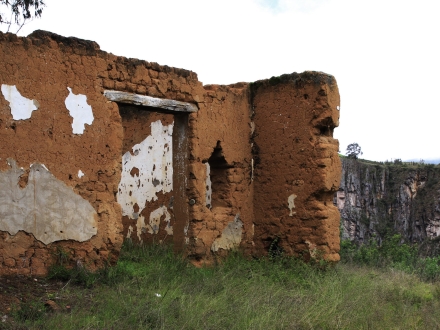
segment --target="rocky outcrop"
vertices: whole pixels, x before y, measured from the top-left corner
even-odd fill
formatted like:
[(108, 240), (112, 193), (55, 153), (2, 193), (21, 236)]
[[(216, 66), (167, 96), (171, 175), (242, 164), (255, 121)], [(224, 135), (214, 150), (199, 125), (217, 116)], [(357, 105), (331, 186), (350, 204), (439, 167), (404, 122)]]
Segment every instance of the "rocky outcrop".
[(342, 158), (342, 177), (339, 191), (335, 194), (334, 201), (341, 214), (341, 222), (342, 238), (361, 243), (373, 238), (381, 240), (388, 234), (399, 233), (407, 242), (421, 242), (427, 239), (434, 239), (440, 236), (440, 167), (431, 164), (399, 163), (380, 163)]

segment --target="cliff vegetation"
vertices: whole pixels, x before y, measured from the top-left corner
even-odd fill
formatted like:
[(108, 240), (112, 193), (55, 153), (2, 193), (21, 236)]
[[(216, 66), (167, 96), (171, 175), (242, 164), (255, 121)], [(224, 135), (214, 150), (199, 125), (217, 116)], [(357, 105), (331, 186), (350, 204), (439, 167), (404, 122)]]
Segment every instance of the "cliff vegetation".
[(335, 195), (334, 202), (337, 206), (341, 215), (341, 232), (342, 240), (349, 240), (357, 244), (364, 243), (374, 240), (380, 245), (386, 237), (391, 237), (396, 234), (400, 235), (401, 243), (417, 244), (426, 255), (437, 255), (440, 250), (439, 246), (440, 236), (440, 165), (428, 164), (422, 162), (403, 162), (399, 160), (384, 163), (341, 157), (342, 165), (342, 176), (339, 190)]

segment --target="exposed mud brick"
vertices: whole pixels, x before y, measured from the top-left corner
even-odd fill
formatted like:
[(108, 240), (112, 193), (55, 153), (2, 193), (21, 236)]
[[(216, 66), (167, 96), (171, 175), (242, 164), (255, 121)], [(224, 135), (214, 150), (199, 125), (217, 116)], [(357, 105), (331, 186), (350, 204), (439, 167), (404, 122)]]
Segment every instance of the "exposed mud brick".
[[(332, 138), (333, 128), (338, 125), (339, 94), (333, 76), (312, 72), (288, 75), (251, 84), (239, 83), (230, 86), (202, 85), (194, 72), (105, 53), (95, 42), (61, 36), (45, 31), (37, 31), (26, 38), (0, 33), (0, 212), (0, 274), (46, 274), (50, 266), (62, 260), (73, 266), (79, 263), (93, 270), (116, 261), (124, 238), (140, 243), (171, 243), (198, 265), (207, 264), (235, 249), (241, 249), (248, 254), (265, 255), (274, 240), (288, 255), (312, 248), (324, 251), (328, 259), (337, 261), (339, 245), (339, 213), (331, 204), (333, 191), (339, 186), (340, 167), (337, 141)], [(130, 100), (148, 99), (149, 103), (109, 101), (108, 91), (130, 93)], [(176, 105), (182, 102), (191, 103), (179, 109), (162, 107), (158, 104)]]
[[(315, 72), (306, 72), (301, 74), (285, 75), (252, 84), (251, 88), (253, 109), (255, 113), (254, 152), (255, 167), (254, 171), (255, 239), (255, 254), (269, 253), (270, 244), (276, 240), (280, 247), (287, 252), (299, 253), (304, 252), (298, 243), (309, 241), (325, 251), (328, 260), (338, 260), (339, 242), (338, 228), (339, 215), (332, 202), (333, 194), (339, 188), (340, 174), (340, 163), (338, 155), (338, 141), (333, 138), (333, 129), (338, 125), (339, 113), (339, 94), (336, 82), (332, 76)], [(311, 228), (316, 236), (309, 237)]]

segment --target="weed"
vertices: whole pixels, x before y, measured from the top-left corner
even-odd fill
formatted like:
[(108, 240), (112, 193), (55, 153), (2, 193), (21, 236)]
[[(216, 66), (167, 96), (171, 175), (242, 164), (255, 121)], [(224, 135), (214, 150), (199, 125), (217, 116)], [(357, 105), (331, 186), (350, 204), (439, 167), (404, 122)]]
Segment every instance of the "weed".
[(280, 244), (280, 238), (279, 236), (275, 236), (275, 237), (272, 241), (269, 246), (268, 255), (270, 260), (273, 260), (282, 257), (284, 252), (283, 249)]
[[(17, 319), (16, 328), (81, 329), (297, 329), (435, 329), (440, 322), (437, 311), (440, 307), (440, 285), (421, 281), (420, 277), (402, 270), (403, 266), (413, 262), (413, 252), (396, 237), (381, 246), (372, 242), (359, 247), (343, 240), (341, 253), (343, 262), (333, 267), (322, 267), (319, 258), (309, 263), (277, 253), (267, 258), (248, 259), (238, 252), (233, 252), (221, 263), (215, 267), (195, 268), (180, 255), (174, 255), (170, 246), (135, 246), (128, 243), (124, 244), (118, 264), (87, 276), (94, 276), (91, 287), (69, 286), (69, 297), (65, 291), (59, 295), (71, 308), (71, 313), (52, 313), (30, 319), (32, 314), (23, 312), (25, 316)], [(437, 276), (436, 259), (426, 259), (425, 276)], [(278, 251), (274, 243), (272, 251)]]
[(53, 257), (54, 255), (55, 260), (55, 264), (60, 265), (60, 266), (65, 265), (69, 262), (70, 254), (69, 252), (62, 247), (60, 246), (56, 246), (56, 247), (52, 252)]
[(12, 315), (14, 319), (23, 322), (32, 321), (36, 321), (40, 319), (44, 316), (45, 312), (45, 306), (43, 302), (37, 301), (30, 301), (26, 302), (22, 302), (18, 305), (14, 307), (12, 311)]

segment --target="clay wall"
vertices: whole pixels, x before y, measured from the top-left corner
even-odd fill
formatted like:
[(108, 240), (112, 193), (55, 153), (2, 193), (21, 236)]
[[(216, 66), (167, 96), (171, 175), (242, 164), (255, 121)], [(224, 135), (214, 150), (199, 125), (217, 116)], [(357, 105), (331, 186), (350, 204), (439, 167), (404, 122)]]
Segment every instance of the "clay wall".
[[(202, 85), (193, 72), (117, 56), (101, 51), (96, 43), (74, 38), (66, 38), (44, 31), (36, 31), (25, 39), (11, 34), (0, 34), (0, 205), (0, 274), (46, 274), (48, 267), (67, 253), (70, 264), (82, 264), (92, 269), (116, 261), (123, 240), (127, 238), (139, 243), (173, 243), (176, 251), (181, 251), (196, 264), (210, 263), (230, 250), (239, 248), (248, 253), (260, 255), (268, 253), (270, 243), (277, 238), (285, 252), (296, 253), (315, 245), (323, 250), (330, 259), (337, 260), (339, 215), (330, 202), (339, 172), (336, 141), (332, 139), (332, 129), (337, 125), (339, 98), (334, 78), (323, 74), (287, 75), (276, 84), (271, 80), (252, 84), (240, 83), (228, 86)], [(104, 92), (109, 90), (183, 102), (195, 108), (195, 112), (175, 112), (148, 106), (109, 101)]]
[(322, 250), (329, 260), (339, 260), (339, 214), (332, 202), (334, 192), (338, 189), (340, 178), (340, 161), (338, 155), (338, 141), (333, 138), (333, 129), (339, 124), (339, 94), (336, 82), (332, 76), (315, 72), (306, 72), (301, 74), (291, 74), (252, 84), (252, 103), (254, 111), (255, 132), (253, 136), (255, 165), (254, 176), (255, 250), (258, 255), (270, 252), (275, 254), (281, 252), (290, 255), (306, 252), (313, 257), (317, 250)]
[(250, 123), (251, 115), (249, 104), (249, 92), (248, 85), (243, 83), (229, 86), (205, 86), (206, 93), (203, 103), (199, 103), (200, 111), (190, 119), (191, 134), (190, 139), (190, 173), (189, 177), (191, 188), (189, 198), (194, 200), (195, 204), (190, 207), (189, 237), (187, 254), (195, 262), (211, 262), (213, 254), (222, 255), (225, 251), (250, 244), (253, 234), (253, 213), (252, 202), (253, 190), (251, 182), (251, 169), (252, 159), (250, 143), (251, 127)]
[[(122, 159), (125, 146), (123, 122), (118, 104), (108, 101), (103, 95), (103, 90), (110, 89), (147, 94), (152, 96), (196, 103), (197, 98), (203, 99), (203, 88), (196, 75), (189, 71), (160, 66), (154, 63), (118, 57), (101, 51), (96, 43), (73, 38), (66, 38), (43, 31), (38, 31), (26, 38), (19, 38), (12, 34), (0, 34), (0, 83), (3, 87), (0, 99), (0, 273), (43, 274), (61, 251), (68, 252), (70, 258), (91, 268), (115, 261), (122, 243), (124, 231), (120, 205), (116, 200), (121, 177)], [(75, 122), (75, 118), (88, 118), (88, 123)], [(70, 100), (77, 109), (68, 110)], [(82, 209), (88, 210), (82, 215)], [(80, 113), (75, 117), (75, 111)]]

